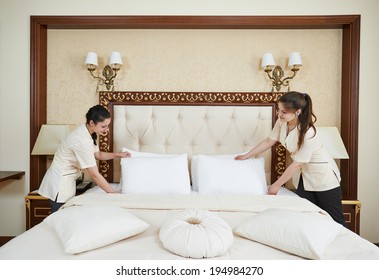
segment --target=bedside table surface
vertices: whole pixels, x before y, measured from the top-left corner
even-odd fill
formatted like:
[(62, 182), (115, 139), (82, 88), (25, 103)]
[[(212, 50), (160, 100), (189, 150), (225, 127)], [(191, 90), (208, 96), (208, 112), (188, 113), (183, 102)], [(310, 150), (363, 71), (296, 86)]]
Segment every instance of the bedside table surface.
[(0, 182), (3, 182), (12, 179), (21, 179), (25, 174), (25, 172), (23, 171), (0, 171)]

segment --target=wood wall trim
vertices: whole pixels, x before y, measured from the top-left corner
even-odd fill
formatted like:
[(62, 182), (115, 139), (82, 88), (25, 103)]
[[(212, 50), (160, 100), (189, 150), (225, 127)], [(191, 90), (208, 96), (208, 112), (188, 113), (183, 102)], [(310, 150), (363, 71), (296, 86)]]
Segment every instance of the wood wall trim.
[[(31, 16), (31, 62), (30, 123), (30, 148), (34, 145), (39, 129), (46, 121), (47, 75), (46, 71), (47, 59), (47, 29), (169, 29), (322, 29), (339, 28), (343, 29), (342, 52), (343, 61), (341, 82), (342, 84), (341, 91), (342, 100), (341, 105), (341, 135), (350, 156), (349, 160), (341, 160), (342, 187), (344, 199), (357, 199), (358, 143), (358, 123), (359, 73), (360, 15), (330, 15), (326, 16)], [(45, 171), (45, 163), (41, 156), (30, 156), (30, 191), (38, 188)]]
[(8, 242), (16, 236), (0, 236), (0, 247), (7, 243)]
[(46, 25), (51, 29), (145, 29), (239, 29), (318, 29), (341, 28), (355, 20), (356, 15), (336, 15), (334, 16), (31, 16), (34, 20)]
[(342, 60), (341, 103), (341, 136), (347, 149), (350, 159), (348, 160), (341, 160), (341, 186), (348, 186), (348, 188), (343, 188), (343, 195), (344, 199), (357, 200), (358, 187), (357, 183), (358, 179), (358, 143), (359, 93), (359, 72), (360, 36), (360, 17), (356, 17), (350, 24), (344, 25), (343, 30), (343, 39)]
[[(38, 133), (42, 124), (46, 124), (47, 120), (47, 33), (48, 27), (45, 23), (31, 19), (31, 25), (30, 68), (30, 152), (31, 152), (38, 135)], [(34, 190), (38, 188), (46, 171), (46, 156), (30, 156), (30, 191)]]

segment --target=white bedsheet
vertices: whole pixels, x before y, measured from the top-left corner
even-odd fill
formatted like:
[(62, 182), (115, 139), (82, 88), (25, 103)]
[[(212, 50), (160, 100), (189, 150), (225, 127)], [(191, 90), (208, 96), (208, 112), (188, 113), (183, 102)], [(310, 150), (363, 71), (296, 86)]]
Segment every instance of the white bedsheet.
[[(131, 212), (151, 225), (148, 230), (138, 235), (101, 248), (75, 255), (66, 254), (60, 241), (53, 228), (43, 222), (15, 238), (0, 248), (0, 259), (97, 259), (113, 259), (132, 260), (157, 259), (161, 260), (172, 259), (184, 259), (181, 257), (173, 254), (165, 249), (160, 242), (158, 234), (160, 226), (164, 221), (179, 211), (189, 208), (202, 208), (212, 211), (228, 222), (233, 229), (253, 215), (269, 208), (281, 208), (307, 212), (320, 212), (319, 208), (306, 200), (293, 195), (273, 196), (266, 195), (262, 196), (243, 196), (201, 195), (197, 194), (169, 196), (142, 195), (106, 194), (100, 192), (89, 192), (71, 199), (64, 207), (77, 207), (80, 212), (80, 205), (91, 204), (105, 204), (116, 205), (126, 208)], [(379, 259), (379, 250), (376, 246), (347, 229), (343, 228), (338, 236), (326, 250), (324, 259)], [(265, 260), (270, 259), (300, 259), (299, 257), (240, 237), (235, 236), (234, 243), (227, 253), (216, 259), (234, 259), (238, 260), (251, 259)]]

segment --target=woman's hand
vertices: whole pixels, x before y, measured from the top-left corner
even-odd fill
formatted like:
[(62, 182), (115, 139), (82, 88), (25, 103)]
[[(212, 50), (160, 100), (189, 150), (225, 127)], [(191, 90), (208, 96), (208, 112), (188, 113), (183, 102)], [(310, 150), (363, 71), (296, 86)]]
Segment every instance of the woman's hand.
[(274, 184), (273, 184), (269, 186), (268, 193), (270, 195), (276, 195), (281, 187), (282, 186), (278, 186)]
[(105, 161), (114, 159), (119, 158), (124, 158), (131, 157), (131, 154), (128, 152), (106, 152), (98, 151), (96, 152), (95, 153), (95, 158), (98, 160), (105, 160)]
[(111, 187), (111, 189), (107, 190), (106, 193), (116, 194), (120, 194), (122, 192), (120, 190), (116, 190)]
[(131, 154), (128, 152), (121, 152), (116, 154), (118, 154), (118, 157), (123, 158), (131, 157)]
[(250, 157), (246, 154), (242, 155), (238, 155), (233, 159), (238, 160), (245, 160), (249, 158)]

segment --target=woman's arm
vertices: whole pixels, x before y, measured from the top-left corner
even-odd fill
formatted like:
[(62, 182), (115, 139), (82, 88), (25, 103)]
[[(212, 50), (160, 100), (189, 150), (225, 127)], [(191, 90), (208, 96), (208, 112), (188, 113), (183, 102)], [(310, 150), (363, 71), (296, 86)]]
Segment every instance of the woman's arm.
[(106, 180), (99, 172), (97, 166), (95, 166), (87, 169), (89, 174), (96, 185), (97, 185), (106, 192), (109, 193), (118, 193), (118, 192), (114, 190)]
[(304, 166), (304, 163), (293, 161), (284, 172), (269, 188), (268, 193), (274, 195), (276, 195), (281, 186), (283, 185), (292, 178), (294, 174)]
[(95, 153), (95, 158), (98, 160), (105, 160), (103, 161), (111, 160), (117, 158), (122, 158), (129, 157), (132, 155), (128, 152), (112, 153), (99, 151)]
[(278, 142), (276, 140), (272, 140), (272, 139), (268, 137), (260, 143), (247, 153), (243, 155), (239, 155), (234, 158), (237, 160), (244, 160), (254, 156), (263, 152), (270, 148)]

